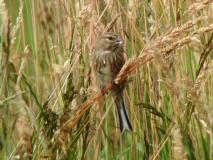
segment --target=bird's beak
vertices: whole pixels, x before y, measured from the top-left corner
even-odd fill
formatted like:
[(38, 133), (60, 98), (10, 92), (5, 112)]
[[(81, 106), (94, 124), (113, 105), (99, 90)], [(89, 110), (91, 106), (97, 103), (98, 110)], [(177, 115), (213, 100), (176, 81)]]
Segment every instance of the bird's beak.
[(118, 37), (116, 40), (116, 44), (121, 45), (125, 42), (124, 41), (121, 37)]

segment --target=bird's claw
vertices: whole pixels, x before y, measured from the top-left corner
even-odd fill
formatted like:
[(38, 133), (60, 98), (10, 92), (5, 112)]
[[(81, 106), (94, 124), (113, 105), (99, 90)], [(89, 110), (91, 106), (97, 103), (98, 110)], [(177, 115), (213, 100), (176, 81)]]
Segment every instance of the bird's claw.
[(101, 94), (103, 95), (108, 92), (108, 89), (109, 91), (112, 87), (113, 86), (113, 82), (110, 82), (106, 87), (102, 88), (101, 89)]

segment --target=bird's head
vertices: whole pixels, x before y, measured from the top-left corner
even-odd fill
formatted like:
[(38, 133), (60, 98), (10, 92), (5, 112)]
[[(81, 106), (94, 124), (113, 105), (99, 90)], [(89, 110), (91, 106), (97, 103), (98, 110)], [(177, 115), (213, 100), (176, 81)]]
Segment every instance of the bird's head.
[(120, 48), (121, 48), (123, 43), (124, 43), (123, 39), (118, 34), (111, 32), (107, 32), (105, 33), (101, 36), (98, 39), (96, 43), (96, 47), (95, 45), (96, 50), (97, 50), (108, 53), (109, 51), (109, 53), (113, 51), (115, 51)]

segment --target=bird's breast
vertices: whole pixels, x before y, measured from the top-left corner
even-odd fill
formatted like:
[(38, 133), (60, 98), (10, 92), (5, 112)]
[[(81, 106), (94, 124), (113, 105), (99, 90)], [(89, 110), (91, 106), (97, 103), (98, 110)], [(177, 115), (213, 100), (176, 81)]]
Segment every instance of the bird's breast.
[(113, 79), (111, 68), (110, 64), (107, 62), (105, 62), (105, 64), (101, 66), (97, 72), (98, 79), (99, 83), (105, 86), (110, 83)]
[(95, 53), (95, 60), (94, 65), (95, 63), (95, 69), (98, 83), (102, 87), (100, 88), (105, 87), (114, 80), (115, 77), (120, 70), (124, 62), (124, 61), (123, 57), (122, 52), (111, 52), (107, 51), (103, 52), (97, 51)]

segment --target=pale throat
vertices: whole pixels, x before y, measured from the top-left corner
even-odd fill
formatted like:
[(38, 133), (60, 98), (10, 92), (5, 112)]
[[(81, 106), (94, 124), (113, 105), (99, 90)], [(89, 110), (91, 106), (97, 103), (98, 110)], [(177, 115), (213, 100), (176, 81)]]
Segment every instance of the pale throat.
[(102, 58), (106, 58), (108, 56), (113, 54), (111, 50), (99, 50), (98, 53), (99, 51), (98, 56), (98, 57)]

